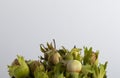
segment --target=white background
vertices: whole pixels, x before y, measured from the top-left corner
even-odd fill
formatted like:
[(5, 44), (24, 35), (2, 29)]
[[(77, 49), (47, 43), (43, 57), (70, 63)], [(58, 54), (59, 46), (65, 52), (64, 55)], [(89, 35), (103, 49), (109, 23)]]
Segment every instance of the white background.
[(37, 0), (5, 0), (0, 0), (0, 77), (3, 78), (9, 78), (7, 67), (16, 57), (17, 54), (22, 55), (27, 59), (37, 59), (38, 61), (38, 56), (42, 55), (41, 54), (39, 50), (39, 44), (41, 43), (45, 44), (47, 41), (51, 42), (53, 38), (55, 39), (57, 44), (57, 48), (59, 48), (63, 45), (67, 48), (72, 48), (75, 44), (77, 47), (81, 47), (86, 46), (90, 47), (92, 46), (95, 50), (99, 50), (100, 52), (100, 62), (103, 63), (106, 61), (109, 61), (107, 71), (108, 78), (119, 78), (120, 76), (119, 72), (120, 68), (120, 64), (119, 60), (120, 54), (120, 1), (113, 0)]

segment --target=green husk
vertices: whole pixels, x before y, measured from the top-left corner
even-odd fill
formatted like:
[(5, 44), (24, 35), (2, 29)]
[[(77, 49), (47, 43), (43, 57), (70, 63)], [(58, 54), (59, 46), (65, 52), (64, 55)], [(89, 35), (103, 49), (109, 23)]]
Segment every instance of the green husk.
[(9, 74), (11, 77), (20, 78), (25, 78), (29, 77), (29, 72), (30, 74), (29, 68), (23, 57), (24, 56), (21, 56), (17, 55), (17, 58), (19, 65), (17, 64), (13, 64), (10, 66), (8, 66), (8, 70)]

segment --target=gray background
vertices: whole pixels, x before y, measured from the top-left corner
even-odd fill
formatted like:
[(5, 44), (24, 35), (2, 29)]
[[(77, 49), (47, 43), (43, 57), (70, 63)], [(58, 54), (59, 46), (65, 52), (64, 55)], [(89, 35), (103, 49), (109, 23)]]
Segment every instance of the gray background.
[(120, 34), (119, 36), (120, 30), (120, 1), (114, 0), (61, 0), (11, 0), (0, 0), (0, 77), (3, 78), (9, 78), (9, 76), (7, 70), (7, 65), (11, 63), (16, 56), (17, 54), (22, 55), (27, 59), (37, 59), (38, 61), (38, 56), (42, 55), (39, 50), (39, 44), (41, 43), (45, 44), (47, 41), (51, 42), (53, 38), (56, 39), (57, 47), (58, 48), (63, 45), (67, 48), (72, 48), (75, 44), (78, 47), (88, 46), (88, 47), (92, 46), (95, 50), (99, 50), (100, 52), (100, 62), (104, 63), (107, 59), (109, 63), (107, 71), (108, 78), (119, 78), (120, 76), (119, 72), (120, 68), (120, 64), (119, 59), (120, 55)]

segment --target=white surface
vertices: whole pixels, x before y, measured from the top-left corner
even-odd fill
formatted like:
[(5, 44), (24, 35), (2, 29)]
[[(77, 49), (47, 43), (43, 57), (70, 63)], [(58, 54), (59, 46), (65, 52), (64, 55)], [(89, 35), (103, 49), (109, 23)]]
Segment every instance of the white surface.
[(120, 30), (120, 1), (112, 0), (37, 0), (31, 0), (33, 1), (27, 0), (0, 0), (0, 54), (0, 77), (3, 78), (9, 78), (7, 70), (7, 65), (11, 63), (18, 53), (19, 54), (25, 56), (26, 59), (38, 59), (38, 56), (41, 55), (39, 51), (39, 44), (41, 43), (45, 44), (47, 41), (51, 42), (53, 38), (56, 39), (57, 46), (58, 48), (63, 45), (67, 48), (72, 48), (75, 44), (78, 47), (88, 46), (88, 47), (92, 46), (95, 50), (100, 50), (100, 62), (104, 63), (107, 59), (109, 63), (107, 71), (108, 78), (119, 78), (120, 74), (119, 75), (120, 64), (119, 60), (120, 54), (120, 34), (119, 36)]

